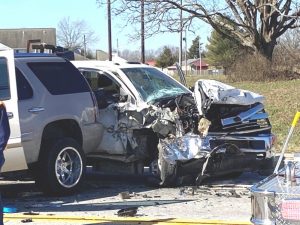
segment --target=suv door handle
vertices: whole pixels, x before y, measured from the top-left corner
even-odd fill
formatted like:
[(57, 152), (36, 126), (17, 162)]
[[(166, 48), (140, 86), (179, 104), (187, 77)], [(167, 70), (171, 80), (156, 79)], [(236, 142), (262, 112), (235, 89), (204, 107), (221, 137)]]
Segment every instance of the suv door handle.
[(8, 119), (12, 119), (14, 115), (13, 114), (12, 112), (7, 112), (7, 115)]
[(43, 107), (34, 107), (29, 109), (28, 108), (28, 112), (35, 113), (41, 112), (45, 110)]

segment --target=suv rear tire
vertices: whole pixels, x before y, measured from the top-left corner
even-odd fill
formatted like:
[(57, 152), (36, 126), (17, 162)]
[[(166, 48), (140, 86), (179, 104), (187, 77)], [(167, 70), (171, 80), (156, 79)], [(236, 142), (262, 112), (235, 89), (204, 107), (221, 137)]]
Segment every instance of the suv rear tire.
[(49, 142), (42, 144), (45, 148), (43, 154), (39, 163), (39, 173), (37, 181), (38, 185), (42, 188), (45, 193), (52, 195), (60, 195), (71, 194), (75, 192), (80, 185), (85, 174), (86, 161), (84, 154), (80, 145), (72, 138), (63, 138), (53, 142)]

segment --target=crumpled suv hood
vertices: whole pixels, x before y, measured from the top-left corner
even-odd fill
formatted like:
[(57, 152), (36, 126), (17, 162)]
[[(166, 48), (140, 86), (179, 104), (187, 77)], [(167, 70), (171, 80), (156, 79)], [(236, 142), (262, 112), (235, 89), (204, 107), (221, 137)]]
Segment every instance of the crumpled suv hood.
[(207, 104), (221, 104), (252, 105), (256, 103), (261, 103), (264, 101), (264, 97), (261, 95), (250, 91), (238, 89), (232, 86), (213, 80), (207, 80), (199, 79), (195, 84), (194, 93), (197, 106), (200, 115), (205, 115), (207, 106)]

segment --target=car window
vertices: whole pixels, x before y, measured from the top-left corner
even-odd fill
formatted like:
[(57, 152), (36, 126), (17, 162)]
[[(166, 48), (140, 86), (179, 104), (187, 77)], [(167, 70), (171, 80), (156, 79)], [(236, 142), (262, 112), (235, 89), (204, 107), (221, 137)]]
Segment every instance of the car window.
[(95, 95), (98, 105), (99, 108), (102, 109), (106, 108), (109, 105), (113, 103), (117, 103), (119, 100), (120, 89), (120, 85), (114, 80), (110, 78), (108, 74), (104, 72), (96, 71), (85, 70), (81, 70), (82, 73), (90, 85)]
[(142, 97), (144, 101), (148, 102), (152, 102), (160, 98), (176, 96), (180, 94), (187, 93), (188, 91), (171, 78), (157, 69), (149, 67), (150, 68), (125, 68), (121, 69), (129, 79)]
[(29, 68), (31, 69), (36, 76), (43, 84), (51, 94), (56, 95), (76, 93), (85, 92), (89, 92), (89, 88), (82, 75), (70, 62), (66, 61), (64, 62), (34, 62), (28, 63)]
[(104, 91), (115, 92), (115, 93), (119, 92), (119, 85), (106, 74), (102, 72), (92, 71), (82, 71), (82, 73), (90, 85), (93, 91), (104, 90)]
[(17, 87), (18, 95), (18, 99), (21, 100), (29, 99), (33, 97), (33, 92), (32, 88), (24, 76), (18, 68), (16, 68), (16, 77)]
[(5, 100), (10, 99), (10, 94), (9, 77), (7, 63), (7, 59), (3, 57), (0, 57), (0, 100)]
[(90, 86), (93, 91), (97, 89), (97, 72), (95, 71), (81, 71), (81, 72), (84, 76), (85, 78), (88, 82)]

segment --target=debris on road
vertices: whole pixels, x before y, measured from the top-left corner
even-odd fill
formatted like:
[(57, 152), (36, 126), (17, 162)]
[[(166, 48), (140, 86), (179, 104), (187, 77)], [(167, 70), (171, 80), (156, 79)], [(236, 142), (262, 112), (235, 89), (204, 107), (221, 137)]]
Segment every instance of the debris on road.
[(179, 191), (179, 195), (183, 195), (187, 196), (188, 195), (192, 196), (196, 195), (205, 196), (211, 195), (209, 196), (228, 197), (240, 198), (243, 196), (249, 196), (250, 194), (249, 189), (249, 185), (230, 185), (224, 184), (226, 185), (206, 185), (195, 187), (197, 186), (192, 187), (188, 187), (180, 188)]
[(28, 218), (21, 220), (22, 223), (26, 223), (33, 222), (32, 218)]
[(23, 215), (39, 215), (40, 213), (32, 211), (27, 212), (23, 213)]
[(130, 199), (131, 197), (129, 193), (130, 192), (121, 192), (120, 191), (119, 196), (122, 200), (126, 199)]
[(122, 209), (117, 212), (117, 215), (121, 217), (132, 217), (136, 215), (138, 208), (139, 207), (132, 207), (128, 208)]

